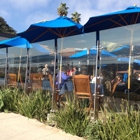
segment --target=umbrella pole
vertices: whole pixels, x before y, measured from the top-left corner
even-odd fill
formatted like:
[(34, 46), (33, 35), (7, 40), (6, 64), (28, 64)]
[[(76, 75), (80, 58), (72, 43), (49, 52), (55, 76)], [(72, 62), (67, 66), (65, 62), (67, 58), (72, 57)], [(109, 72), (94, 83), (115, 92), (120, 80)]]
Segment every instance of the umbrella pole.
[(29, 91), (27, 90), (31, 87), (27, 87), (29, 86), (30, 78), (30, 67), (29, 63), (30, 65), (29, 58), (29, 48), (27, 48), (27, 60), (26, 69), (25, 80), (25, 84), (24, 89), (27, 93)]
[(20, 82), (21, 85), (20, 81), (21, 79), (20, 80), (21, 76), (20, 71), (21, 65), (21, 61), (22, 49), (21, 50), (21, 51), (19, 59), (19, 63), (18, 76), (18, 87)]
[(53, 80), (53, 87), (52, 92), (53, 90), (52, 103), (52, 109), (54, 110), (56, 107), (56, 99), (57, 101), (56, 96), (55, 82), (56, 69), (57, 55), (57, 39), (55, 39), (55, 46), (54, 50), (55, 48), (54, 54), (55, 52), (54, 56), (55, 54), (54, 59), (54, 67)]
[(94, 118), (97, 119), (98, 119), (98, 109), (99, 105), (98, 100), (97, 87), (97, 78), (98, 68), (97, 70), (98, 65), (99, 53), (99, 41), (97, 41), (97, 45), (96, 58), (96, 62), (95, 67), (96, 65), (95, 70), (95, 75), (96, 79), (95, 82), (95, 86), (94, 93), (95, 91), (94, 96)]
[(61, 83), (61, 77), (62, 65), (62, 55), (63, 43), (63, 38), (61, 38), (61, 45), (60, 54), (61, 52), (60, 61), (60, 71), (59, 69), (60, 72), (59, 83)]
[(129, 101), (130, 93), (131, 79), (131, 66), (132, 52), (133, 48), (132, 44), (133, 30), (131, 30), (131, 35), (130, 46), (129, 59), (128, 73), (128, 109), (129, 107)]
[(87, 68), (89, 64), (89, 49), (87, 49)]
[(5, 79), (4, 83), (5, 81), (4, 86), (5, 86), (5, 88), (8, 83), (8, 68), (9, 70), (8, 61), (8, 47), (6, 47), (6, 61), (5, 74)]

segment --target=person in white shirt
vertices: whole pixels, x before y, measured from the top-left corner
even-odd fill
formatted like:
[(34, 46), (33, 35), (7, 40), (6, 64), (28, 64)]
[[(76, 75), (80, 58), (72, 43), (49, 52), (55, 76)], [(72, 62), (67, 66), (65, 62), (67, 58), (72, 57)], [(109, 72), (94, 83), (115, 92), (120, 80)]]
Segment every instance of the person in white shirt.
[(139, 72), (137, 79), (139, 82), (140, 80), (140, 74)]

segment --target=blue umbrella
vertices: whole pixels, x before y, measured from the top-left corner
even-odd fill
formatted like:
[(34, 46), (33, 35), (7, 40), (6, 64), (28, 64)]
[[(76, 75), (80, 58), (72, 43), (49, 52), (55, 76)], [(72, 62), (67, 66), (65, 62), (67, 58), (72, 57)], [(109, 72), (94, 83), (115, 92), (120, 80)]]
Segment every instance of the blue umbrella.
[(60, 38), (66, 37), (82, 33), (83, 27), (81, 24), (76, 23), (69, 18), (64, 16), (60, 16), (60, 17), (54, 20), (41, 22), (33, 24), (25, 31), (17, 34), (27, 39), (28, 41), (32, 43), (37, 42), (48, 40)]
[[(123, 62), (127, 62), (128, 63), (129, 62), (129, 58), (125, 57), (121, 57), (123, 58), (118, 58), (117, 61)], [(140, 65), (140, 60), (136, 59), (132, 62), (139, 64), (137, 65)]]
[(127, 8), (127, 9), (120, 11), (110, 13), (101, 15), (100, 16), (90, 17), (90, 18), (86, 24), (84, 26), (84, 32), (88, 33), (89, 32), (98, 31), (102, 30), (109, 29), (117, 27), (125, 26), (133, 24), (140, 23), (140, 7), (135, 6), (131, 6)]
[(112, 51), (110, 52), (117, 55), (122, 54), (129, 54), (129, 52), (130, 46), (124, 46), (126, 45), (119, 47)]
[(129, 58), (123, 57), (122, 58), (118, 58), (117, 61), (124, 62), (129, 62)]
[[(90, 49), (88, 54), (88, 50), (84, 50), (75, 54), (71, 55), (70, 58), (77, 58), (85, 56), (89, 54), (90, 55), (96, 55), (97, 54), (97, 50), (95, 49)], [(101, 55), (104, 56), (117, 57), (115, 55), (105, 50), (101, 50)]]
[(70, 58), (77, 58), (82, 57), (87, 55), (88, 51), (86, 50), (82, 50), (84, 51), (81, 51), (70, 56)]
[[(5, 85), (7, 81), (6, 80), (7, 80), (8, 68), (8, 47), (15, 47), (24, 48), (28, 48), (26, 49), (32, 48), (31, 44), (24, 38), (21, 38), (20, 36), (16, 36), (18, 37), (13, 38), (0, 41), (0, 48), (6, 48), (6, 67), (5, 71), (6, 75), (5, 79)], [(19, 69), (18, 76), (18, 82), (19, 80), (20, 69), (21, 61), (21, 55), (20, 57)], [(29, 56), (27, 55), (28, 56), (27, 59), (27, 64), (29, 60)]]
[[(88, 21), (84, 26), (84, 32), (87, 33), (97, 31), (97, 36), (97, 40), (101, 40), (99, 38), (99, 32), (100, 30), (111, 29), (117, 27), (127, 26), (130, 25), (138, 23), (140, 23), (140, 7), (135, 6), (131, 6), (124, 10), (110, 13), (94, 17), (91, 17)], [(129, 61), (128, 72), (128, 92), (130, 89), (130, 80), (131, 74), (130, 70), (131, 68), (130, 63)], [(130, 59), (128, 60), (131, 60), (132, 46), (130, 46)], [(135, 29), (133, 28), (131, 28), (130, 31), (131, 33), (131, 37)]]
[[(55, 44), (56, 52), (57, 50), (57, 38), (61, 38), (70, 36), (75, 35), (82, 33), (83, 29), (83, 26), (79, 24), (74, 22), (69, 18), (64, 16), (60, 16), (60, 17), (54, 20), (41, 22), (33, 24), (25, 31), (21, 33), (17, 34), (25, 38), (31, 43), (43, 41), (48, 40), (55, 39)], [(55, 54), (54, 67), (54, 74), (55, 76), (55, 71), (56, 59), (57, 55), (56, 57), (57, 52)], [(61, 56), (60, 63), (60, 70), (61, 72), (62, 58)], [(55, 96), (55, 94), (53, 97), (53, 101)], [(62, 47), (61, 45), (61, 49), (62, 51)], [(54, 79), (53, 81), (55, 81)]]
[(31, 44), (24, 38), (22, 38), (18, 36), (18, 37), (13, 38), (0, 41), (0, 48), (12, 47), (15, 46), (13, 47), (26, 48), (32, 48)]
[(136, 63), (138, 63), (139, 66), (140, 64), (140, 60), (137, 59), (133, 61)]

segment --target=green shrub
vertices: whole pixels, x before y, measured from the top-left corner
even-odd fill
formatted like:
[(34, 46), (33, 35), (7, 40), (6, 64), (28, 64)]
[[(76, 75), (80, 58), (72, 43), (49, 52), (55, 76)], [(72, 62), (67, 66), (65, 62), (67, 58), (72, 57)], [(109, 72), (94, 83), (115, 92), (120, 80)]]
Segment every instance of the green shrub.
[(82, 136), (84, 135), (84, 132), (89, 123), (90, 119), (89, 112), (83, 108), (81, 108), (79, 107), (79, 103), (78, 103), (74, 100), (76, 99), (70, 100), (69, 101), (67, 97), (66, 102), (64, 108), (61, 109), (56, 112), (54, 118), (55, 123), (56, 121), (57, 127), (58, 127), (64, 130), (65, 132), (73, 134), (73, 135)]
[(1, 89), (0, 92), (0, 100), (1, 104), (0, 111), (4, 112), (2, 111), (8, 111), (17, 112), (17, 105), (18, 101), (21, 97), (21, 93), (19, 89), (15, 88), (14, 89), (12, 88), (4, 88), (6, 89)]
[(18, 112), (21, 114), (30, 118), (34, 118), (42, 122), (46, 121), (47, 117), (47, 114), (50, 112), (52, 103), (51, 94), (47, 93), (42, 93), (42, 91), (39, 91), (38, 89), (38, 91), (30, 93), (29, 95), (25, 94), (24, 94), (23, 98), (21, 98), (18, 102)]
[(9, 111), (17, 113), (19, 113), (30, 118), (33, 118), (38, 119), (38, 120), (43, 122), (46, 121), (47, 117), (47, 113), (50, 112), (52, 103), (52, 97), (50, 93), (48, 92), (36, 91), (29, 94), (29, 95), (24, 92), (24, 91), (17, 88), (4, 88), (0, 90), (0, 110), (1, 112), (5, 111)]
[(101, 140), (140, 140), (140, 126), (139, 128), (140, 120), (140, 113), (139, 111), (135, 111), (132, 109), (128, 112), (118, 112), (120, 113), (115, 112), (111, 113), (107, 113), (108, 117), (104, 122), (100, 120), (99, 120), (96, 122), (89, 124), (85, 132), (85, 135), (88, 140), (95, 140), (93, 139)]

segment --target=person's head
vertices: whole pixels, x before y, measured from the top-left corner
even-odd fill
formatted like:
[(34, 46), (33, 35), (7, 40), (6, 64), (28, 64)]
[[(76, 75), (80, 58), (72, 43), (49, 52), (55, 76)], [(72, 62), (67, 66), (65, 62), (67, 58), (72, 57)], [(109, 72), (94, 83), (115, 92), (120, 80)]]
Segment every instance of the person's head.
[(138, 75), (138, 78), (140, 78), (140, 72)]
[(90, 77), (91, 81), (94, 77), (94, 75), (91, 75)]
[(87, 75), (87, 72), (84, 68), (81, 73), (81, 74), (86, 75)]
[(68, 69), (66, 68), (68, 67), (63, 66), (62, 69), (63, 72), (66, 73)]
[(70, 70), (73, 70), (73, 66), (70, 66)]
[(49, 67), (48, 66), (48, 64), (45, 64), (45, 68)]
[(121, 78), (119, 75), (115, 77), (118, 79), (119, 81)]
[(77, 71), (77, 67), (75, 65), (73, 68), (74, 71)]

